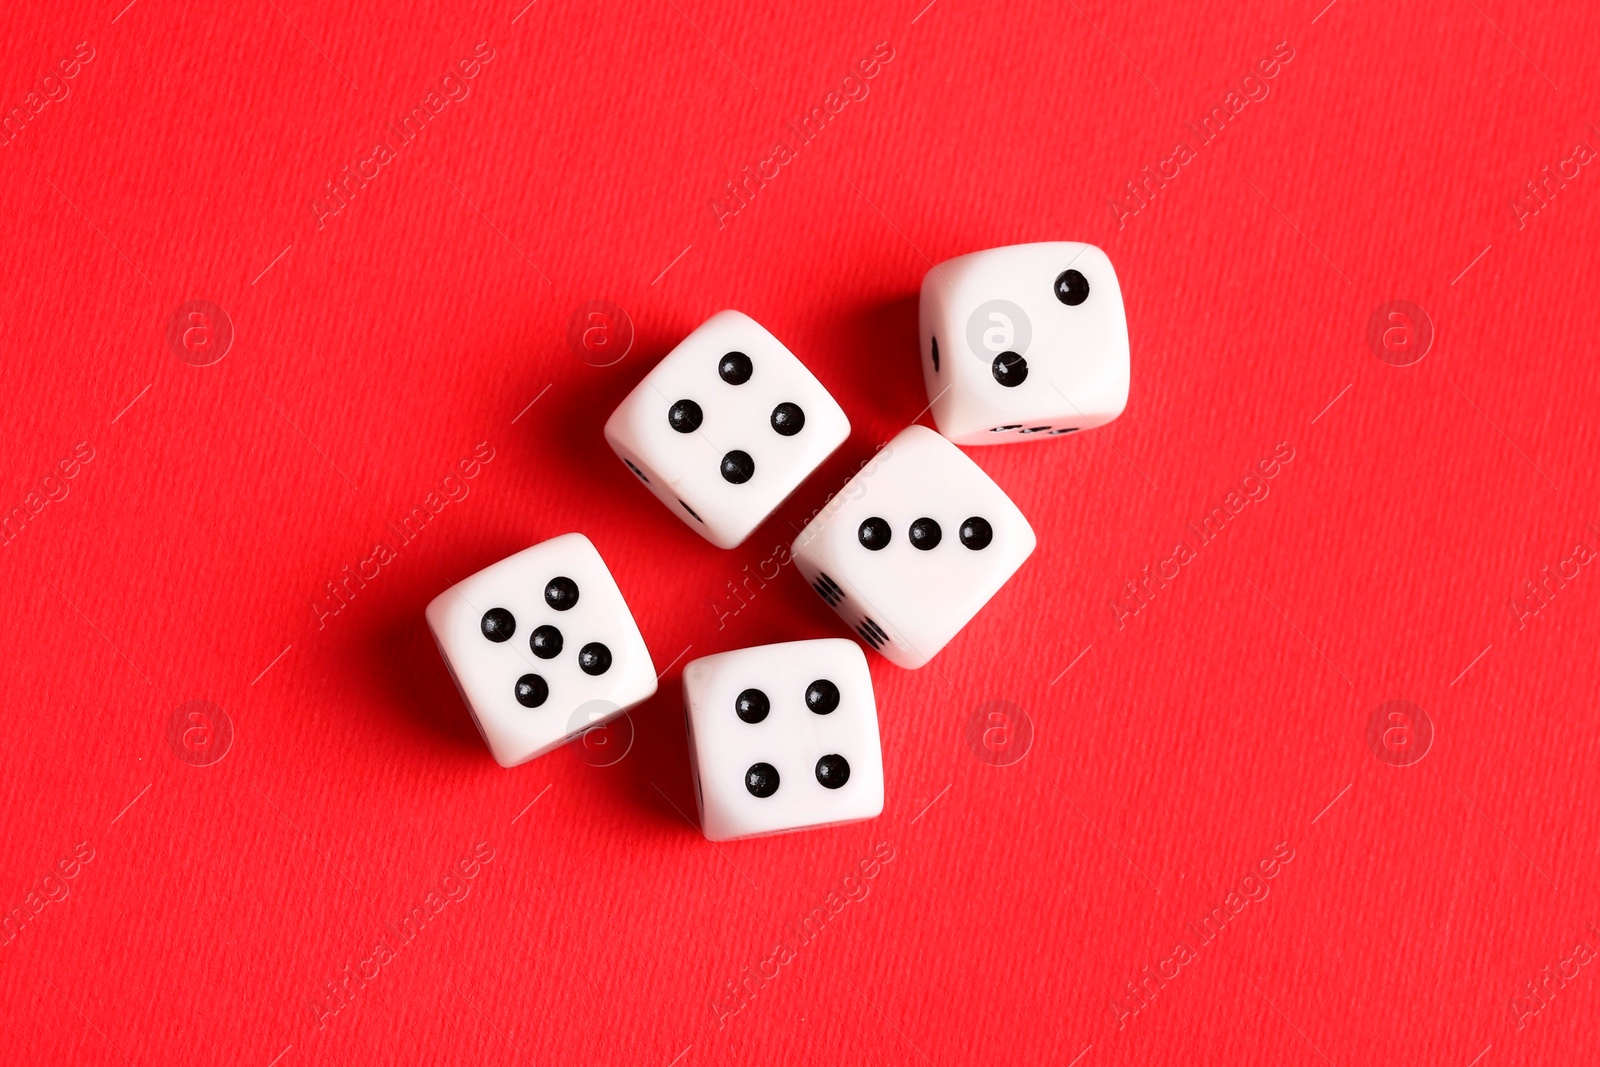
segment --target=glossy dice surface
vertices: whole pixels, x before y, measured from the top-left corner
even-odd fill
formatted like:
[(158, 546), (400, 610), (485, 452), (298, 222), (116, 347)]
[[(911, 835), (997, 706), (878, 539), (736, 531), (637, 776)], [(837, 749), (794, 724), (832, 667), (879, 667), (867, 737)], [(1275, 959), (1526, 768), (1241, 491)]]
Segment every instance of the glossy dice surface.
[(934, 420), (941, 434), (962, 445), (999, 444), (1052, 439), (1100, 426), (1116, 418), (1126, 407), (1130, 376), (1129, 338), (1121, 289), (1111, 262), (1100, 248), (1079, 242), (1046, 242), (996, 248), (951, 259), (929, 271), (922, 282), (919, 313), (921, 362)]
[(849, 434), (849, 423), (841, 408), (811, 372), (764, 327), (739, 311), (722, 311), (706, 321), (655, 366), (606, 421), (605, 438), (636, 479), (691, 528), (720, 548), (737, 547)]
[(1005, 493), (963, 452), (931, 429), (912, 425), (892, 439), (817, 515), (794, 542), (791, 553), (807, 582), (863, 640), (898, 665), (914, 669), (925, 664), (979, 612), (1031, 553), (1037, 541), (1029, 523)]
[(684, 670), (685, 716), (702, 829), (708, 839), (717, 841), (867, 819), (882, 812), (883, 779), (877, 713), (865, 656), (855, 643), (842, 638), (772, 644), (727, 652), (691, 661)]
[(608, 568), (589, 539), (577, 533), (554, 537), (481, 570), (437, 596), (426, 608), (426, 619), (444, 660), (492, 755), (503, 766), (510, 767), (542, 754), (650, 697), (657, 689), (657, 677), (645, 643)]

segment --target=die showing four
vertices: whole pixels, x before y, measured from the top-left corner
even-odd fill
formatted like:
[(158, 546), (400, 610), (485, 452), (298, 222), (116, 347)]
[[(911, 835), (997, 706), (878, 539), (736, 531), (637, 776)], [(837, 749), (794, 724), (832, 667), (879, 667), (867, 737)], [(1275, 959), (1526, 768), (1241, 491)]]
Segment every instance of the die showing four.
[[(813, 714), (824, 715), (833, 713), (842, 699), (838, 688), (831, 680), (817, 679), (806, 688), (805, 705)], [(771, 702), (764, 692), (753, 688), (742, 691), (735, 701), (735, 713), (742, 721), (751, 725), (764, 721), (770, 712)], [(841, 788), (848, 780), (850, 771), (848, 762), (842, 755), (831, 753), (818, 758), (815, 773), (818, 783), (829, 789)], [(746, 785), (752, 795), (765, 798), (776, 792), (779, 784), (778, 772), (768, 763), (762, 762), (752, 765), (746, 773)]]
[(853, 642), (839, 637), (743, 648), (690, 661), (683, 670), (685, 722), (702, 831), (709, 840), (719, 841), (872, 818), (883, 810), (883, 774), (876, 705), (864, 652)]
[(736, 311), (722, 311), (704, 322), (652, 368), (605, 422), (606, 441), (637, 479), (693, 530), (721, 548), (735, 548), (849, 436), (849, 423), (842, 409), (812, 373), (778, 339), (751, 318)]

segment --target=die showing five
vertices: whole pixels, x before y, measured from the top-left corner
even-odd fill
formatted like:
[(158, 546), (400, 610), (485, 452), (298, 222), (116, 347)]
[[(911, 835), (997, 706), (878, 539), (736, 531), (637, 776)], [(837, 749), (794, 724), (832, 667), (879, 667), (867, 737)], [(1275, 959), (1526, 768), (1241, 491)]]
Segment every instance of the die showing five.
[(617, 585), (592, 543), (581, 534), (568, 534), (542, 542), (480, 571), (437, 596), (426, 611), (429, 628), (486, 743), (498, 762), (509, 767), (555, 748), (578, 734), (642, 702), (656, 691), (658, 680), (648, 652)]
[[(515, 635), (516, 624), (514, 615), (503, 607), (494, 607), (484, 613), (480, 625), (484, 638), (500, 644)], [(547, 624), (535, 628), (529, 636), (530, 652), (539, 659), (549, 660), (560, 654), (564, 645), (563, 635), (557, 627)], [(562, 576), (552, 579), (544, 588), (545, 603), (554, 611), (568, 611), (578, 602), (579, 592), (577, 585), (569, 577)], [(549, 697), (549, 686), (539, 674), (527, 673), (518, 678), (514, 690), (517, 701), (525, 707), (534, 708), (542, 706)], [(609, 650), (601, 641), (584, 644), (578, 655), (578, 665), (583, 672), (592, 676), (604, 674), (610, 667), (612, 658)]]

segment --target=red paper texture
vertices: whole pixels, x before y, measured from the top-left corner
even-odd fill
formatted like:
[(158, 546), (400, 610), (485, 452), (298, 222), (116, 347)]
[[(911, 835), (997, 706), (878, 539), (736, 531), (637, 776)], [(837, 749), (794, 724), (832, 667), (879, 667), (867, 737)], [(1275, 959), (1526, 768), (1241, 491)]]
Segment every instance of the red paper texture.
[[(637, 1063), (1437, 1064), (1486, 1067), (1592, 1061), (1600, 1032), (1596, 785), (1600, 551), (1594, 250), (1600, 240), (1600, 11), (1593, 3), (1437, 2), (833, 3), (204, 3), (9, 4), (0, 79), (6, 200), (1, 670), (9, 733), (0, 791), (0, 983), (9, 1063)], [(697, 831), (678, 690), (687, 660), (744, 645), (849, 633), (782, 559), (796, 530), (884, 441), (923, 412), (914, 298), (931, 263), (983, 248), (1044, 239), (1093, 241), (1115, 262), (1127, 303), (1134, 377), (1126, 414), (1095, 433), (971, 452), (1039, 531), (1034, 557), (928, 668), (908, 673), (873, 657), (888, 802), (877, 821), (713, 847)], [(531, 543), (575, 529), (590, 535), (615, 573), (662, 673), (660, 692), (611, 735), (507, 771), (491, 762), (424, 627), (423, 606), (451, 583)], [(603, 418), (675, 341), (723, 307), (747, 311), (800, 355), (850, 414), (852, 437), (745, 545), (719, 552), (662, 509), (603, 445)]]

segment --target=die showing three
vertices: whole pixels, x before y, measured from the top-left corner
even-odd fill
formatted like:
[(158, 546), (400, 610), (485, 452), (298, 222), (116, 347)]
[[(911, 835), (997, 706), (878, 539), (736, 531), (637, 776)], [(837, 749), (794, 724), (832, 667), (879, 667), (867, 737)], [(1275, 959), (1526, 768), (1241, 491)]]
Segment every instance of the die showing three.
[(1031, 553), (1036, 543), (1034, 532), (1018, 508), (981, 468), (949, 441), (928, 428), (914, 425), (900, 432), (837, 493), (792, 542), (791, 557), (815, 592), (869, 645), (900, 666), (916, 669), (931, 660), (1005, 584)]

